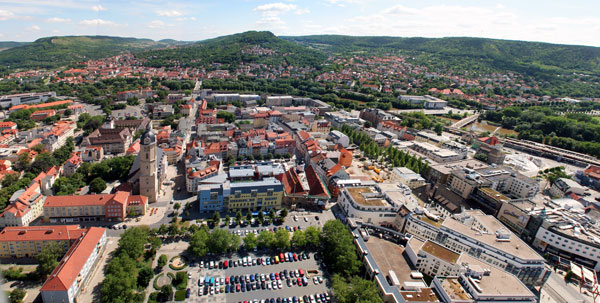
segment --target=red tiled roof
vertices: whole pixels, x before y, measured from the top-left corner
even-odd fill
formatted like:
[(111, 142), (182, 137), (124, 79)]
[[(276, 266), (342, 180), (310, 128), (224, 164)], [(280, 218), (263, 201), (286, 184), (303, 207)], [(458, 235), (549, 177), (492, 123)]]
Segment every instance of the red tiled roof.
[(104, 194), (63, 196), (48, 196), (44, 203), (44, 207), (64, 207), (73, 206), (71, 207), (94, 205), (104, 205), (109, 202), (116, 202), (120, 204), (127, 205), (128, 201), (139, 200), (141, 196), (136, 196), (130, 195), (126, 192), (119, 191), (115, 194)]
[(325, 186), (314, 170), (313, 166), (308, 166), (305, 171), (306, 177), (309, 184), (309, 195), (316, 196), (329, 196), (329, 195)]
[(104, 228), (94, 227), (90, 227), (78, 241), (72, 246), (46, 281), (40, 290), (41, 291), (67, 291), (75, 283), (87, 260), (97, 247), (97, 245), (105, 233), (106, 232)]
[(86, 229), (79, 229), (79, 225), (58, 225), (56, 226), (34, 226), (12, 227), (5, 227), (0, 233), (0, 242), (19, 241), (47, 241), (70, 240), (74, 240), (80, 237), (85, 230)]
[(302, 195), (307, 194), (303, 187), (301, 182), (294, 168), (291, 168), (283, 174), (277, 175), (276, 178), (281, 181), (284, 187), (286, 194), (291, 195)]

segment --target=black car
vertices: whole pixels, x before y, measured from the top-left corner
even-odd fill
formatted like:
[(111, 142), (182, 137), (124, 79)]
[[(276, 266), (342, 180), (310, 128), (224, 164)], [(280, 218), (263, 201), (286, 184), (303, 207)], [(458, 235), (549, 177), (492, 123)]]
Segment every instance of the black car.
[(257, 273), (254, 275), (255, 281), (258, 281), (260, 279), (260, 275)]
[(281, 303), (282, 301), (280, 297), (279, 296), (276, 300), (277, 303)]
[(218, 265), (219, 270), (220, 269), (223, 269), (223, 263), (221, 260)]
[(283, 273), (286, 278), (288, 277), (288, 273), (287, 269), (285, 269), (284, 268)]
[(317, 216), (315, 216), (315, 220), (319, 220), (319, 217)]
[(246, 287), (247, 291), (251, 291), (252, 289), (252, 288), (251, 284), (246, 284)]
[(265, 287), (265, 283), (263, 280), (261, 283), (261, 289), (265, 290), (263, 289), (267, 288)]
[(309, 297), (306, 295), (304, 295), (303, 298), (304, 302), (310, 302)]
[(240, 280), (240, 277), (239, 276), (235, 276), (235, 283), (238, 284), (239, 284)]

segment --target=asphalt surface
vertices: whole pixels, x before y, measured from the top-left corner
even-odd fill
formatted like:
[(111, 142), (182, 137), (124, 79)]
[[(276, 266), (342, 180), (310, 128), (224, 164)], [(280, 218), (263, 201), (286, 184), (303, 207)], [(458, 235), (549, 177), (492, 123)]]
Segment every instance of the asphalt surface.
[[(190, 298), (186, 299), (186, 302), (240, 302), (275, 298), (289, 298), (295, 296), (300, 297), (313, 294), (328, 292), (327, 281), (323, 275), (322, 268), (319, 267), (318, 262), (311, 252), (310, 259), (301, 261), (291, 262), (286, 262), (273, 265), (240, 266), (226, 269), (201, 269), (197, 266), (188, 268), (188, 272), (192, 272), (192, 281), (188, 285), (191, 291)], [(307, 276), (308, 282), (308, 286), (303, 286), (293, 285), (288, 287), (285, 279), (282, 280), (282, 289), (264, 289), (241, 292), (229, 293), (210, 294), (198, 296), (198, 279), (208, 276), (217, 278), (253, 274), (262, 274), (269, 275), (276, 272), (279, 273), (285, 269), (289, 271), (294, 270), (301, 269), (306, 272), (308, 270), (318, 270), (319, 274), (310, 274)], [(320, 276), (324, 278), (323, 283), (316, 284), (312, 281), (314, 276)], [(262, 253), (250, 254), (253, 258), (272, 255)], [(235, 260), (240, 259), (244, 256), (235, 255), (230, 259)], [(221, 257), (220, 261), (229, 260)]]

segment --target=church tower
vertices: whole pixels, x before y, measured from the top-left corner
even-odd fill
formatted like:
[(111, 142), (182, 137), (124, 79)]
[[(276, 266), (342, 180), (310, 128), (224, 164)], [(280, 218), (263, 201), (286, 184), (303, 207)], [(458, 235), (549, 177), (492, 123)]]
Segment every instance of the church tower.
[(156, 137), (153, 131), (151, 130), (145, 132), (141, 138), (139, 155), (140, 159), (140, 168), (139, 179), (140, 195), (148, 196), (148, 202), (152, 203), (156, 202), (159, 188), (157, 172), (157, 146)]

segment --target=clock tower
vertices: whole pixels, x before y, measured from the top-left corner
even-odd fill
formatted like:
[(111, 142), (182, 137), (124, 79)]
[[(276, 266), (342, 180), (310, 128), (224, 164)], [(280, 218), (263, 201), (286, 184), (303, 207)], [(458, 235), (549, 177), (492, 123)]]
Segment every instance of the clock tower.
[(159, 189), (159, 186), (157, 172), (157, 146), (156, 137), (153, 131), (149, 130), (142, 135), (140, 142), (140, 150), (139, 154), (140, 164), (139, 182), (140, 194), (148, 197), (148, 202), (152, 203), (156, 202)]

